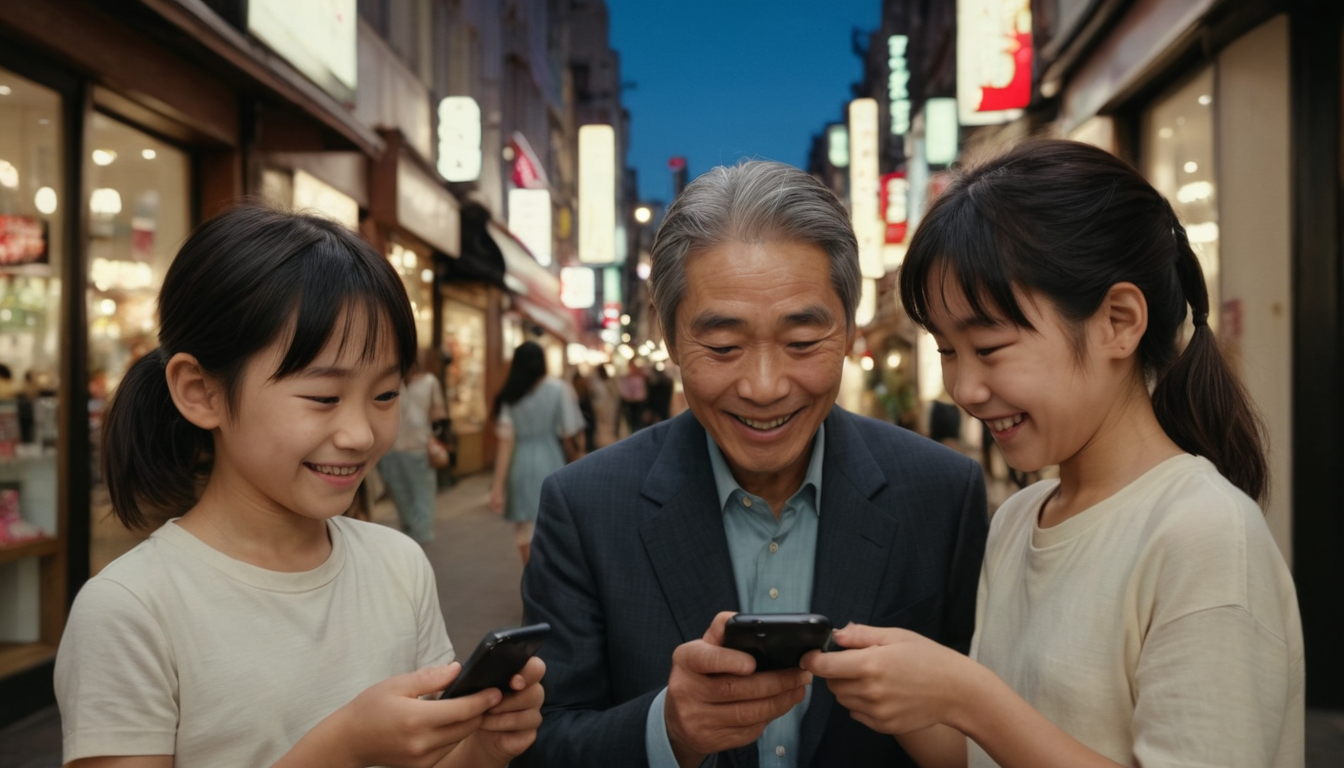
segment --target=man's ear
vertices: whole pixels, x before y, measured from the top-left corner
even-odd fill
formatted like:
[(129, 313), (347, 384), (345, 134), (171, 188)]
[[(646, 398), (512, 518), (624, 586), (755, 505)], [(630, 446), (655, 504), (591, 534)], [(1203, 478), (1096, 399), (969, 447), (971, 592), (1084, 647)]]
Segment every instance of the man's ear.
[(1148, 310), (1146, 299), (1141, 290), (1134, 283), (1122, 282), (1111, 287), (1103, 300), (1099, 313), (1100, 319), (1101, 345), (1107, 356), (1113, 359), (1123, 359), (1134, 355), (1147, 328)]
[(169, 361), (165, 370), (169, 391), (175, 406), (185, 419), (196, 426), (210, 431), (222, 424), (226, 416), (226, 399), (219, 383), (205, 371), (194, 356), (184, 353), (177, 353)]

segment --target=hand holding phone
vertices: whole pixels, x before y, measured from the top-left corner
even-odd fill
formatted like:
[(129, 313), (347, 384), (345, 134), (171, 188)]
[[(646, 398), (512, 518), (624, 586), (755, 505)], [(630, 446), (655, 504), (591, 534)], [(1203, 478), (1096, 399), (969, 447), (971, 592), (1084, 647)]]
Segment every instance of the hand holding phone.
[(810, 651), (826, 648), (831, 635), (831, 624), (827, 617), (817, 614), (737, 614), (728, 620), (724, 630), (724, 646), (749, 653), (756, 659), (757, 671), (797, 668), (803, 655)]
[(446, 699), (469, 695), (494, 686), (507, 696), (512, 693), (509, 684), (513, 676), (519, 673), (530, 658), (536, 654), (549, 635), (552, 627), (547, 623), (543, 622), (527, 626), (495, 630), (486, 634), (463, 665), (459, 674), (443, 693), (441, 698)]

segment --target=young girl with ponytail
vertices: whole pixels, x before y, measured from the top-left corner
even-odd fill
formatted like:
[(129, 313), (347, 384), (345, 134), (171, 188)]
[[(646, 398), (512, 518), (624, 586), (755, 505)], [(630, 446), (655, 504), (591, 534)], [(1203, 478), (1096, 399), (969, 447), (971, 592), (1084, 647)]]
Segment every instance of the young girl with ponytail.
[(150, 537), (84, 585), (74, 604), (57, 657), (55, 677), (67, 765), (160, 768), (204, 766), (504, 766), (531, 743), (540, 720), (542, 663), (535, 659), (511, 681), (510, 696), (493, 689), (449, 701), (434, 698), (460, 670), (442, 622), (433, 572), (420, 546), (397, 530), (344, 517), (363, 478), (397, 437), (399, 385), (415, 360), (415, 325), (406, 292), (392, 267), (356, 235), (325, 219), (242, 206), (205, 223), (187, 240), (167, 272), (159, 298), (160, 348), (134, 364), (115, 392), (104, 422), (104, 470), (115, 513), (127, 527), (158, 527)]
[[(946, 387), (958, 404), (989, 426), (1009, 465), (1027, 472), (1058, 464), (1060, 479), (1038, 482), (1008, 499), (993, 518), (979, 587), (976, 631), (969, 659), (906, 630), (850, 626), (835, 633), (843, 652), (810, 655), (803, 660), (860, 722), (892, 734), (922, 766), (1199, 766), (1281, 768), (1304, 765), (1303, 645), (1293, 582), (1258, 508), (1268, 483), (1259, 422), (1242, 388), (1224, 361), (1208, 323), (1209, 299), (1199, 262), (1169, 205), (1133, 168), (1099, 149), (1073, 142), (1042, 140), (1023, 144), (961, 175), (933, 204), (914, 237), (899, 277), (903, 307), (938, 342)], [(1194, 321), (1184, 350), (1178, 344), (1188, 307)]]

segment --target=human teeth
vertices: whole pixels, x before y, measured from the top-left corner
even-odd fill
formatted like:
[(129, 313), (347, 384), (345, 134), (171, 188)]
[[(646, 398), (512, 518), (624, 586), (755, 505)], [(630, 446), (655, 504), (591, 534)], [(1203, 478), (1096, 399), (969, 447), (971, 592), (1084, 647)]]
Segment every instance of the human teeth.
[(775, 420), (763, 422), (753, 420), (738, 416), (737, 417), (741, 422), (755, 429), (762, 430), (767, 430), (775, 428), (785, 423), (791, 418), (792, 414)]
[(999, 419), (994, 419), (987, 422), (993, 431), (1000, 432), (1005, 431), (1021, 423), (1026, 416), (1023, 414), (1017, 414), (1012, 416)]
[(335, 476), (347, 476), (355, 474), (359, 471), (359, 466), (349, 466), (341, 467), (324, 465), (308, 464), (311, 468), (320, 473)]

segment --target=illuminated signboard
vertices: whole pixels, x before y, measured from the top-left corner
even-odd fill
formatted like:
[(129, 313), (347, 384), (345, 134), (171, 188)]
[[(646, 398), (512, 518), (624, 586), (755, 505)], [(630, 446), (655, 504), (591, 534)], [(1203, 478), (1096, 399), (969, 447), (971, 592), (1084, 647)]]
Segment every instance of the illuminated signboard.
[(861, 274), (866, 278), (881, 278), (885, 272), (882, 263), (883, 224), (879, 215), (879, 175), (878, 106), (875, 99), (865, 98), (852, 101), (849, 106), (850, 164), (850, 189), (852, 225), (857, 239)]
[(330, 94), (343, 101), (352, 101), (357, 83), (357, 0), (250, 0), (247, 4), (247, 22), (248, 30)]
[(293, 177), (293, 204), (296, 209), (313, 209), (355, 231), (359, 230), (359, 206), (357, 201), (315, 177), (301, 170), (295, 170)]
[(895, 135), (906, 135), (910, 129), (911, 105), (908, 88), (910, 77), (906, 55), (908, 44), (908, 37), (904, 35), (893, 35), (888, 38), (889, 70), (888, 90), (890, 115), (890, 132)]
[(550, 191), (543, 189), (519, 189), (515, 188), (508, 191), (508, 228), (527, 248), (542, 266), (549, 266), (552, 261), (552, 207)]
[(904, 172), (895, 172), (882, 176), (881, 181), (880, 203), (881, 215), (886, 225), (884, 241), (887, 244), (898, 244), (904, 242), (907, 232), (909, 183)]
[(931, 165), (949, 165), (957, 159), (959, 139), (958, 134), (959, 129), (956, 100), (951, 98), (929, 98), (925, 104), (925, 161)]
[(480, 177), (482, 163), (481, 140), (481, 113), (479, 105), (473, 98), (464, 96), (450, 96), (441, 100), (438, 109), (438, 155), (437, 170), (449, 182), (473, 181)]
[(987, 125), (1007, 122), (1019, 117), (1031, 100), (1032, 46), (1030, 0), (958, 0), (957, 72), (959, 116), (961, 125)]
[(615, 133), (610, 125), (591, 124), (580, 127), (578, 136), (579, 154), (578, 193), (579, 197), (578, 236), (579, 258), (581, 262), (607, 264), (616, 260), (616, 200)]
[(828, 161), (834, 168), (844, 168), (848, 166), (850, 153), (848, 129), (846, 125), (837, 124), (829, 126), (827, 133)]
[(596, 278), (594, 269), (587, 267), (563, 267), (560, 276), (561, 289), (560, 294), (561, 302), (565, 307), (573, 309), (587, 309), (594, 305), (596, 297)]

